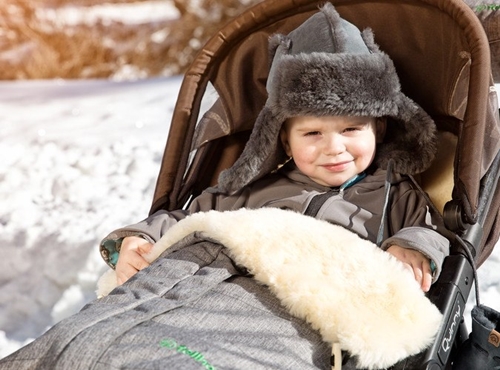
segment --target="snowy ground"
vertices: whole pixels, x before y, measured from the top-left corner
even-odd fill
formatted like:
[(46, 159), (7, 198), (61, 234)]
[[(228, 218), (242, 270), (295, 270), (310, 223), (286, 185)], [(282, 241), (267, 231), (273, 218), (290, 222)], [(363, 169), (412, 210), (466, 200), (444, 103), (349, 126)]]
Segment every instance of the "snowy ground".
[[(2, 254), (0, 261), (0, 359), (12, 352), (63, 318), (76, 312), (87, 302), (94, 298), (95, 282), (106, 267), (97, 252), (98, 241), (112, 229), (142, 219), (148, 212), (168, 130), (168, 125), (180, 84), (180, 78), (164, 78), (129, 82), (93, 81), (66, 81), (0, 82), (0, 188), (0, 242)], [(500, 311), (500, 246), (479, 271), (482, 302)], [(469, 310), (473, 301), (473, 293), (469, 302)]]
[(0, 242), (2, 254), (0, 261), (0, 358), (11, 352), (26, 341), (41, 334), (47, 327), (81, 308), (83, 304), (94, 297), (95, 281), (105, 268), (95, 246), (99, 240), (112, 229), (144, 218), (148, 212), (167, 135), (171, 115), (180, 84), (180, 77), (127, 82), (93, 81), (0, 82), (0, 205)]

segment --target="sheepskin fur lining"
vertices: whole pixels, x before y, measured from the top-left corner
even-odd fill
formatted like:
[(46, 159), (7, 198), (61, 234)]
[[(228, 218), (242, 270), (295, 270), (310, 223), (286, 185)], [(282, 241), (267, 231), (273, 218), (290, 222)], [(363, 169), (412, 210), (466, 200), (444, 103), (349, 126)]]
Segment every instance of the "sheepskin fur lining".
[[(442, 316), (438, 309), (428, 300), (412, 276), (396, 258), (344, 228), (291, 211), (272, 208), (263, 208), (254, 210), (242, 209), (236, 211), (196, 213), (177, 223), (156, 243), (146, 259), (151, 262), (172, 245), (194, 232), (200, 232), (210, 240), (214, 240), (227, 247), (235, 263), (248, 269), (257, 281), (269, 287), (291, 314), (306, 321), (319, 332), (327, 343), (340, 343), (341, 348), (356, 357), (359, 368), (374, 369), (386, 368), (411, 355), (419, 353), (432, 343), (441, 323)], [(116, 276), (112, 269), (99, 280), (99, 295), (106, 295), (116, 284)]]

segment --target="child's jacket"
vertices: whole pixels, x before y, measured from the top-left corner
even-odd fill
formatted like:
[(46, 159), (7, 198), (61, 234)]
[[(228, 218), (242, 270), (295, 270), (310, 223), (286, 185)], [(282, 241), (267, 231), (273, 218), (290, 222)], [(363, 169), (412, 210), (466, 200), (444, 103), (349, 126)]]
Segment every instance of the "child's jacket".
[[(314, 196), (330, 191), (333, 195), (326, 200), (317, 213), (316, 218), (340, 225), (375, 243), (381, 222), (384, 199), (386, 171), (379, 169), (353, 185), (343, 190), (329, 188), (316, 183), (296, 169), (294, 163), (290, 162), (275, 173), (255, 182), (234, 195), (219, 194), (215, 188), (209, 189), (196, 198), (186, 211), (159, 211), (141, 222), (115, 231), (103, 240), (117, 239), (132, 235), (139, 235), (155, 243), (176, 222), (195, 212), (214, 210), (221, 211), (234, 210), (245, 207), (250, 208), (273, 207), (292, 210), (304, 214)], [(435, 230), (444, 231), (439, 215), (431, 213), (426, 199), (407, 177), (394, 174), (391, 190), (388, 218), (384, 223), (384, 241), (381, 247), (385, 249), (394, 244), (420, 251), (431, 259), (438, 268), (433, 279), (438, 277), (443, 260), (449, 251), (449, 241)], [(107, 251), (102, 256), (107, 260)]]

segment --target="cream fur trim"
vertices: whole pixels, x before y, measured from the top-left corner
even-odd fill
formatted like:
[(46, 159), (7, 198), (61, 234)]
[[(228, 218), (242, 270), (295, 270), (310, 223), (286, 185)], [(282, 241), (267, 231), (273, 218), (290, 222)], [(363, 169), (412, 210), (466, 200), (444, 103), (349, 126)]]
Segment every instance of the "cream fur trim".
[[(402, 263), (370, 242), (341, 227), (290, 211), (273, 208), (264, 208), (255, 210), (241, 209), (236, 211), (196, 213), (177, 223), (158, 241), (147, 257), (152, 262), (166, 249), (191, 233), (198, 231), (226, 246), (236, 263), (246, 267), (256, 280), (268, 286), (293, 315), (306, 321), (319, 331), (326, 342), (332, 343), (339, 342), (342, 348), (357, 358), (359, 368), (378, 369), (388, 367), (409, 356), (421, 352), (432, 343), (442, 320), (440, 312), (425, 296), (411, 274), (404, 267)], [(99, 295), (107, 294), (116, 281), (113, 271), (101, 278)]]

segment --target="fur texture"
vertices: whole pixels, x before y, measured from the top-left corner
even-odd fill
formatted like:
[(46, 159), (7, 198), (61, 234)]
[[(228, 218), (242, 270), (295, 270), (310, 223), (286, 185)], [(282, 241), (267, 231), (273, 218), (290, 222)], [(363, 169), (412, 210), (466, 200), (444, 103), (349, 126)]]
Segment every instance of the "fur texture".
[[(247, 268), (257, 281), (268, 286), (292, 315), (303, 319), (319, 331), (326, 342), (336, 343), (356, 357), (360, 368), (376, 369), (388, 367), (409, 356), (420, 352), (431, 344), (440, 325), (442, 316), (438, 310), (425, 296), (411, 274), (403, 266), (399, 261), (370, 242), (341, 227), (294, 212), (272, 208), (264, 208), (255, 210), (241, 209), (236, 211), (196, 213), (174, 225), (153, 248), (146, 258), (151, 262), (165, 250), (192, 232), (201, 232), (208, 238), (225, 245), (236, 263)], [(115, 272), (111, 270), (99, 282), (99, 295), (106, 295), (116, 284)]]
[(253, 181), (278, 168), (287, 159), (278, 139), (282, 124), (289, 117), (300, 115), (357, 115), (389, 118), (387, 133), (383, 143), (378, 146), (375, 162), (378, 167), (386, 168), (389, 159), (394, 159), (394, 170), (403, 174), (417, 174), (428, 168), (436, 151), (436, 129), (433, 121), (422, 108), (402, 93), (398, 76), (392, 60), (375, 45), (372, 31), (368, 29), (361, 32), (353, 25), (342, 19), (329, 2), (321, 10), (288, 35), (273, 35), (269, 45), (272, 62), (267, 83), (268, 98), (263, 109), (257, 118), (253, 131), (242, 154), (232, 167), (222, 172), (219, 178), (218, 190), (228, 193), (236, 192)]

